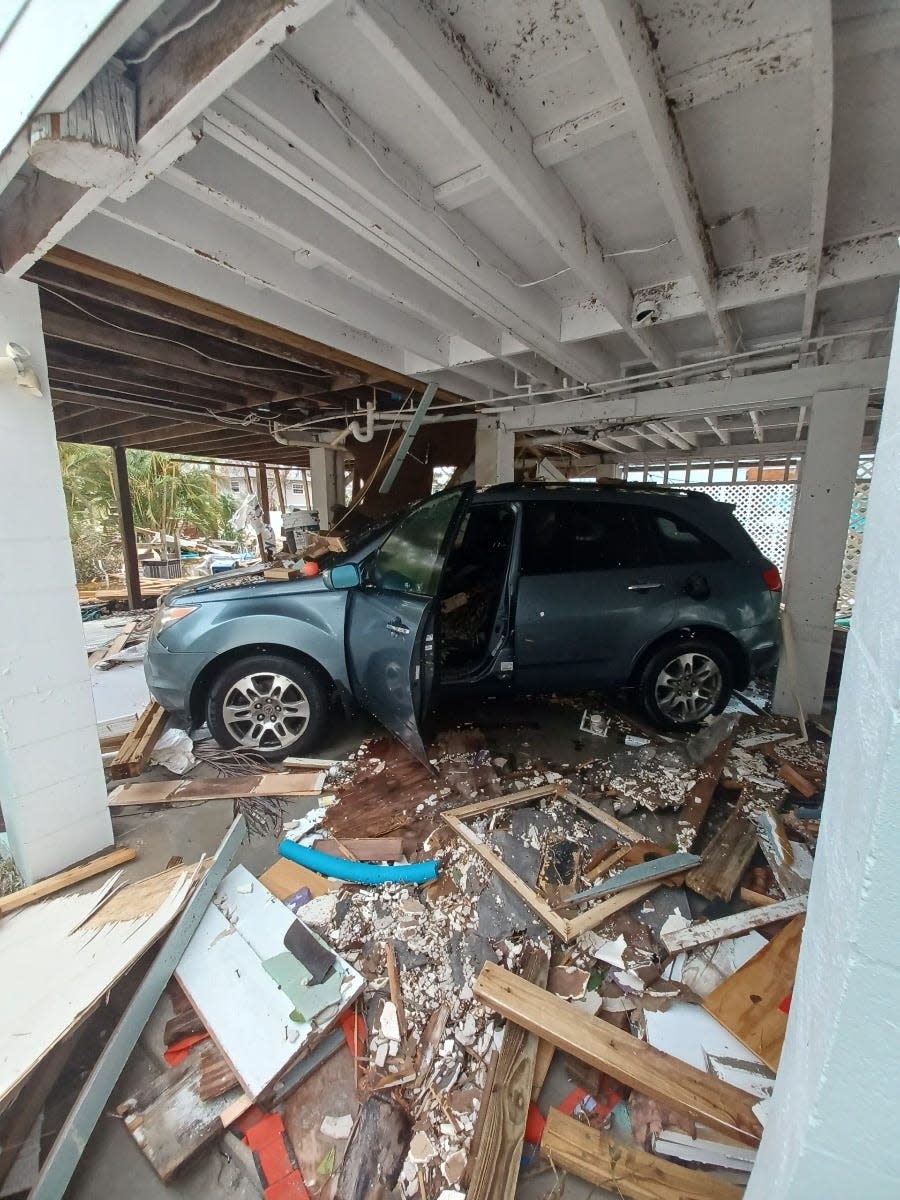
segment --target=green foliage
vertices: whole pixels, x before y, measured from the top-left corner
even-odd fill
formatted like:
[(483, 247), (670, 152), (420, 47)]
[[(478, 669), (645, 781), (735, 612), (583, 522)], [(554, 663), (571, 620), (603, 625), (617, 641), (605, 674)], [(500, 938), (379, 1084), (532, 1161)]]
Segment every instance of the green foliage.
[[(157, 534), (163, 543), (188, 535), (209, 538), (231, 537), (230, 520), (238, 505), (232, 494), (218, 495), (214, 478), (203, 467), (185, 463), (158, 451), (128, 450), (127, 455), (129, 479), (135, 526), (141, 531)], [(96, 577), (102, 566), (106, 571), (121, 569), (122, 552), (118, 542), (118, 504), (115, 492), (112, 453), (106, 447), (59, 444), (60, 466), (79, 583)]]

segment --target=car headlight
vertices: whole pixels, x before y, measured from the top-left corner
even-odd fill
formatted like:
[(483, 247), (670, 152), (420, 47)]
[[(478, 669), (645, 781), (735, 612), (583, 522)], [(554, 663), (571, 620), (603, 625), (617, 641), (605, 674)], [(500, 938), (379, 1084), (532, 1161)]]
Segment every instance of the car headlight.
[(174, 623), (184, 618), (196, 610), (198, 606), (171, 606), (159, 608), (154, 623), (154, 632), (158, 635)]

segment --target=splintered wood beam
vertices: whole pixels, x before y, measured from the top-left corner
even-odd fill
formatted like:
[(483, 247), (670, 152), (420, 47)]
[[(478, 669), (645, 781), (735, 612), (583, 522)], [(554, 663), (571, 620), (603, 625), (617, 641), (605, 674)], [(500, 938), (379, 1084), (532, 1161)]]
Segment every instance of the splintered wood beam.
[(811, 67), (813, 102), (813, 134), (811, 184), (811, 209), (807, 264), (807, 277), (800, 337), (805, 341), (811, 336), (822, 262), (831, 166), (834, 95), (833, 17), (831, 0), (813, 0), (810, 7), (812, 22), (812, 54)]
[(787, 920), (805, 912), (807, 907), (807, 896), (803, 894), (757, 908), (709, 921), (695, 922), (685, 928), (662, 935), (662, 941), (669, 954), (673, 955), (741, 935), (752, 930), (782, 920)]
[(731, 317), (719, 312), (716, 291), (717, 268), (680, 133), (669, 108), (661, 67), (645, 21), (634, 0), (578, 0), (627, 106), (634, 130), (653, 175), (719, 345), (724, 351), (733, 352), (736, 346), (736, 337)]
[(686, 1167), (645, 1151), (632, 1144), (619, 1141), (603, 1131), (594, 1129), (554, 1108), (549, 1111), (541, 1142), (541, 1154), (558, 1170), (568, 1171), (592, 1184), (629, 1200), (721, 1200), (742, 1200), (744, 1188), (728, 1182), (716, 1174)]
[(590, 1016), (563, 999), (550, 994), (493, 963), (486, 962), (474, 984), (474, 995), (486, 1006), (566, 1052), (666, 1106), (693, 1117), (720, 1132), (753, 1146), (758, 1143), (763, 1129), (752, 1110), (757, 1098), (669, 1055), (599, 1019)]
[(38, 883), (9, 894), (0, 898), (0, 917), (54, 894), (66, 888), (136, 859), (136, 850), (129, 848), (119, 848), (43, 880)]

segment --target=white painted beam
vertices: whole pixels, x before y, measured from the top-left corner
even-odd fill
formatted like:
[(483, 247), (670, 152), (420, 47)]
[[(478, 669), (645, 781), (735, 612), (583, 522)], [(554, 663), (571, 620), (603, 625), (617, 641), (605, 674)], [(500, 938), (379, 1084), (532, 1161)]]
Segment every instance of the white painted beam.
[(265, 286), (344, 323), (419, 354), (438, 364), (448, 364), (447, 346), (438, 330), (413, 316), (372, 297), (352, 285), (326, 272), (313, 273), (301, 266), (274, 241), (157, 179), (123, 205), (107, 200), (101, 214), (139, 232), (147, 233), (185, 252), (187, 256), (209, 258), (254, 287)]
[(764, 439), (762, 427), (760, 422), (759, 413), (756, 409), (749, 409), (749, 415), (753, 431), (754, 438), (757, 443), (762, 443)]
[(707, 416), (703, 418), (709, 427), (715, 434), (721, 444), (728, 445), (731, 437), (730, 433), (722, 429), (718, 421), (712, 417)]
[(306, 262), (316, 271), (314, 282), (322, 276), (322, 269), (397, 307), (402, 313), (415, 319), (422, 318), (444, 331), (456, 330), (496, 357), (500, 352), (500, 332), (494, 323), (472, 314), (471, 310), (392, 258), (384, 256), (374, 244), (358, 235), (243, 158), (207, 140), (202, 158), (194, 158), (186, 167), (168, 170), (163, 182), (240, 224), (255, 236), (261, 234), (285, 247), (302, 268)]
[(437, 212), (432, 188), (330, 91), (285, 55), (276, 53), (249, 73), (208, 114), (204, 132), (240, 153), (252, 156), (253, 163), (460, 300), (545, 357), (571, 378), (584, 381), (619, 373), (608, 355), (562, 348), (559, 338), (559, 308), (540, 288), (518, 289), (493, 263), (496, 259), (484, 253), (486, 239), (458, 215), (455, 228)]
[[(748, 262), (719, 272), (717, 284), (717, 303), (720, 309), (728, 310), (753, 306), (788, 297), (804, 296), (808, 277), (808, 251), (806, 247)], [(874, 234), (832, 244), (824, 250), (818, 286), (821, 291), (887, 276), (900, 276), (900, 247), (894, 234)], [(702, 315), (705, 311), (702, 299), (691, 278), (683, 278), (648, 286), (635, 292), (634, 313), (652, 312), (655, 325)], [(588, 299), (563, 307), (562, 335), (564, 342), (604, 336), (616, 331), (607, 316)]]
[(473, 61), (471, 52), (464, 52), (451, 25), (417, 0), (392, 0), (389, 8), (375, 0), (351, 0), (348, 9), (351, 19), (392, 70), (429, 106), (455, 138), (479, 160), (509, 201), (526, 218), (574, 273), (597, 294), (598, 300), (645, 355), (659, 366), (672, 363), (672, 355), (655, 333), (631, 327), (631, 293), (624, 275), (615, 263), (608, 261), (587, 221), (557, 175), (544, 170), (532, 152), (532, 140), (524, 125)]
[(619, 422), (735, 412), (745, 412), (750, 408), (782, 407), (795, 400), (807, 400), (818, 393), (851, 387), (883, 388), (888, 360), (878, 358), (801, 369), (744, 376), (640, 392), (636, 394), (552, 402), (522, 407), (497, 414), (506, 429), (564, 428), (611, 420)]
[(831, 165), (834, 93), (834, 61), (831, 0), (811, 0), (812, 30), (812, 50), (813, 142), (810, 184), (811, 190), (811, 214), (807, 261), (807, 276), (801, 332), (804, 341), (810, 336), (813, 325), (823, 250)]
[(657, 184), (661, 199), (668, 213), (718, 342), (724, 350), (733, 350), (736, 343), (734, 330), (728, 318), (719, 312), (716, 295), (716, 265), (678, 128), (669, 110), (660, 66), (642, 15), (633, 0), (579, 0), (580, 5), (627, 104), (634, 130)]

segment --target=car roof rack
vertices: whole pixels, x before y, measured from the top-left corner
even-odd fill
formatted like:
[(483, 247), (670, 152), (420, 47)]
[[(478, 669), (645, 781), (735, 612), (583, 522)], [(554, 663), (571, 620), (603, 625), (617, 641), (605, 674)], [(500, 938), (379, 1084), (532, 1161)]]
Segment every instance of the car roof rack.
[(712, 502), (713, 498), (707, 493), (690, 488), (659, 485), (651, 482), (619, 480), (604, 480), (599, 482), (579, 481), (528, 480), (520, 482), (508, 482), (491, 485), (481, 490), (482, 494), (491, 494), (530, 491), (601, 491), (636, 493), (642, 492), (651, 494), (698, 498)]

